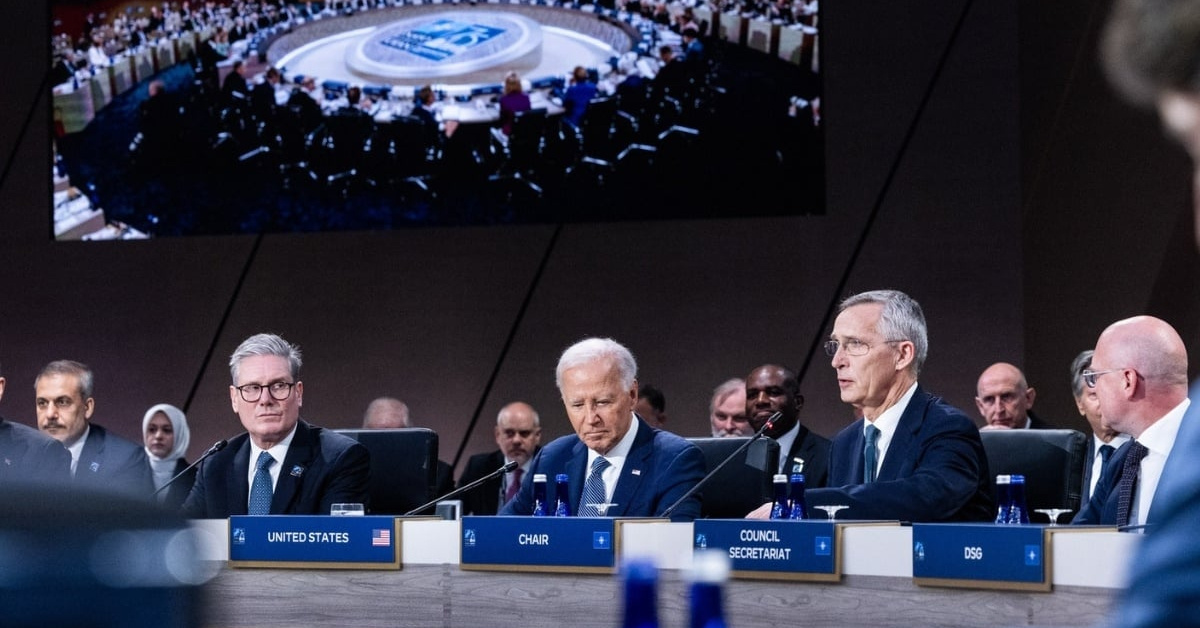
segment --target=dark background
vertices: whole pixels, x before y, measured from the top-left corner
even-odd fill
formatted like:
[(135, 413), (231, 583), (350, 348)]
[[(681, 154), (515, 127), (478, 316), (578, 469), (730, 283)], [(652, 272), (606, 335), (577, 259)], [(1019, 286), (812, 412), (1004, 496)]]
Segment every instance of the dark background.
[[(186, 407), (193, 432), (192, 458), (212, 441), (242, 431), (228, 402), (227, 356), (242, 338), (259, 331), (278, 332), (305, 350), (306, 419), (331, 427), (356, 427), (368, 400), (387, 393), (409, 402), (415, 422), (441, 433), (443, 458), (451, 461), (477, 415), (465, 454), (494, 448), (489, 428), (503, 403), (522, 398), (541, 410), (547, 439), (570, 431), (553, 384), (553, 367), (562, 348), (587, 335), (609, 335), (628, 345), (639, 359), (642, 379), (665, 390), (671, 429), (686, 435), (706, 435), (709, 393), (720, 381), (772, 360), (804, 368), (805, 422), (829, 437), (850, 420), (851, 410), (839, 402), (826, 358), (809, 350), (829, 329), (830, 303), (852, 292), (883, 287), (901, 288), (922, 302), (929, 322), (931, 351), (921, 383), (972, 414), (975, 376), (996, 359), (1021, 363), (1040, 392), (1036, 409), (1053, 424), (1083, 428), (1069, 395), (1068, 364), (1110, 321), (1148, 311), (1172, 321), (1195, 351), (1198, 311), (1188, 165), (1182, 151), (1165, 140), (1153, 115), (1132, 110), (1112, 95), (1097, 67), (1095, 47), (1108, 2), (827, 2), (820, 16), (828, 202), (824, 216), (688, 220), (161, 239), (141, 242), (55, 243), (50, 237), (47, 6), (39, 0), (8, 5), (0, 39), (4, 87), (0, 104), (0, 360), (8, 385), (0, 414), (33, 424), (32, 378), (43, 363), (63, 357), (85, 361), (97, 371), (95, 421), (137, 439), (144, 409), (162, 401)], [(749, 215), (764, 205), (787, 205), (792, 192), (786, 180), (731, 181)]]

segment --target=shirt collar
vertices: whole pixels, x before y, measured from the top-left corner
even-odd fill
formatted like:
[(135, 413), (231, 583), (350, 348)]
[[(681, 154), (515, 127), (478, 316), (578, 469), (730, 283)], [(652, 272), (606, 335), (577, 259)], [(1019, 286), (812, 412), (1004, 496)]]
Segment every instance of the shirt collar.
[(1144, 431), (1136, 440), (1152, 452), (1165, 456), (1169, 455), (1174, 443), (1184, 415), (1190, 402), (1187, 398), (1180, 403)]

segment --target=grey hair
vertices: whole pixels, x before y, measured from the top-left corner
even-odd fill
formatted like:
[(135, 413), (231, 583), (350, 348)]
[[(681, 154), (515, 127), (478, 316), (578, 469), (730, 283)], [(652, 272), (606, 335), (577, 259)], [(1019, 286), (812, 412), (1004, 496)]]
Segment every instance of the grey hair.
[(71, 375), (78, 378), (81, 397), (85, 401), (94, 395), (94, 374), (88, 366), (80, 362), (69, 360), (57, 360), (51, 362), (42, 368), (35, 380), (35, 388), (37, 382), (45, 376), (54, 375)]
[(839, 313), (855, 305), (878, 303), (883, 305), (877, 331), (890, 340), (906, 340), (912, 342), (914, 346), (913, 374), (918, 375), (928, 354), (928, 337), (925, 317), (919, 303), (906, 294), (896, 290), (873, 290), (850, 296), (841, 303)]
[(745, 380), (738, 378), (732, 378), (719, 385), (714, 389), (710, 405), (710, 414), (715, 412), (716, 408), (728, 397), (739, 390), (744, 390), (746, 385)]
[(1094, 350), (1085, 350), (1078, 354), (1071, 363), (1071, 383), (1073, 394), (1076, 398), (1081, 397), (1084, 391), (1085, 384), (1082, 373), (1091, 366)]
[(289, 343), (281, 337), (274, 334), (261, 333), (250, 337), (243, 341), (231, 355), (229, 365), (233, 384), (237, 385), (240, 362), (245, 358), (255, 356), (275, 356), (282, 357), (288, 360), (290, 373), (293, 379), (298, 379), (302, 361), (301, 352), (298, 347)]
[(569, 369), (604, 358), (611, 358), (617, 368), (622, 388), (627, 389), (631, 388), (636, 378), (637, 366), (635, 358), (627, 348), (611, 338), (587, 338), (566, 349), (560, 357), (556, 370), (556, 386), (561, 389), (563, 373)]
[(511, 406), (515, 404), (520, 404), (528, 407), (532, 416), (533, 423), (536, 427), (540, 427), (540, 417), (537, 411), (530, 404), (523, 402), (512, 402), (502, 407), (498, 413), (496, 422), (499, 426), (506, 411)]

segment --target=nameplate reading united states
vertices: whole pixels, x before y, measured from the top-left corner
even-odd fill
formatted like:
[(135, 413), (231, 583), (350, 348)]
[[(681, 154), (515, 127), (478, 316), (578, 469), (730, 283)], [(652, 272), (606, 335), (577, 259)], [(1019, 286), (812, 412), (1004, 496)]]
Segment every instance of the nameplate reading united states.
[(462, 518), (461, 569), (485, 570), (542, 571), (588, 573), (613, 573), (619, 544), (620, 520), (609, 518), (501, 516), (473, 517)]
[(399, 529), (396, 518), (391, 516), (315, 516), (276, 515), (258, 516), (241, 515), (229, 517), (229, 560), (231, 566), (242, 567), (359, 569), (398, 569), (400, 565)]
[(913, 524), (913, 580), (917, 585), (1049, 591), (1051, 586), (1045, 527), (1038, 525), (942, 524)]
[(695, 521), (693, 527), (695, 549), (717, 548), (727, 551), (735, 577), (835, 581), (840, 579), (840, 562), (838, 558), (838, 528), (829, 521), (788, 520), (701, 519)]

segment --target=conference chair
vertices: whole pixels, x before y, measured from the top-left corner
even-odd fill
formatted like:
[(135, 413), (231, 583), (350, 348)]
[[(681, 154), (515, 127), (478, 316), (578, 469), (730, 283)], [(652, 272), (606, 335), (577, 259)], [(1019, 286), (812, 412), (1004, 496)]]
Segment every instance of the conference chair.
[(396, 428), (392, 429), (339, 429), (335, 431), (356, 440), (365, 446), (370, 454), (370, 477), (368, 490), (371, 501), (369, 514), (401, 515), (435, 498), (438, 456), (438, 436), (433, 430), (426, 428)]
[(1078, 430), (1062, 429), (1045, 430), (1037, 429), (1015, 429), (1011, 430), (982, 430), (980, 434), (992, 476), (1018, 474), (1025, 475), (1026, 499), (1032, 520), (1048, 522), (1048, 518), (1034, 511), (1038, 509), (1059, 508), (1078, 512), (1081, 504), (1083, 468), (1088, 436)]
[[(778, 462), (780, 448), (778, 442), (768, 438), (760, 438), (730, 461), (700, 489), (702, 499), (701, 518), (741, 518), (772, 498), (772, 472)], [(752, 437), (695, 437), (686, 439), (700, 448), (705, 458), (707, 472), (711, 472)]]

